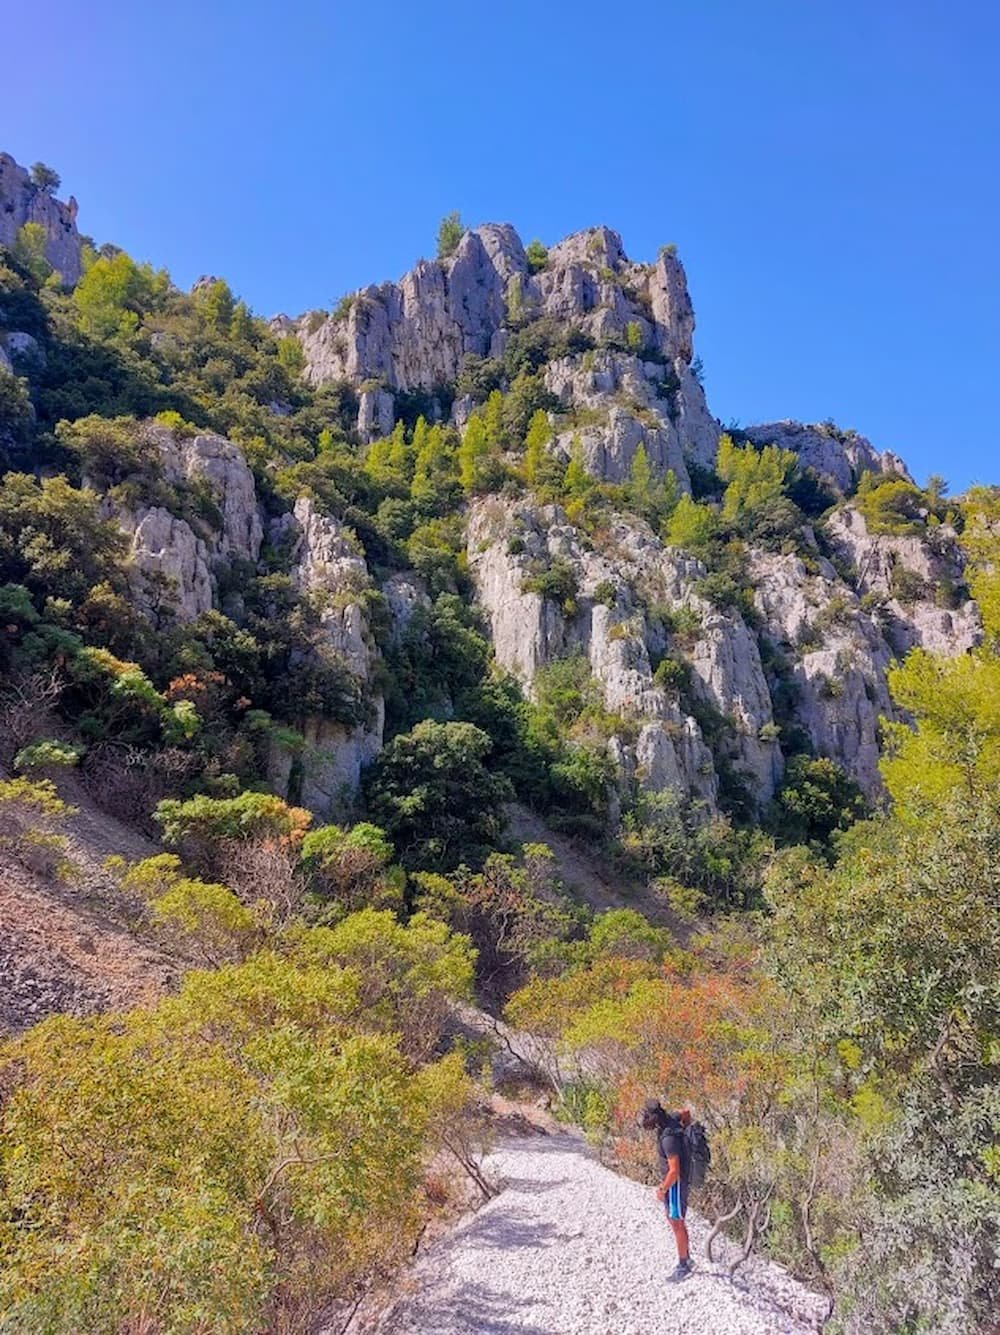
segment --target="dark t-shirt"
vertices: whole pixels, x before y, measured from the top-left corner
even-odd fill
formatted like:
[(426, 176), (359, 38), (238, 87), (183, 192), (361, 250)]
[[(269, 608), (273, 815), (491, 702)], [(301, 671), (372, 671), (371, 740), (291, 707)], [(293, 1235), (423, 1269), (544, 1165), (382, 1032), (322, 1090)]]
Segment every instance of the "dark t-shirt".
[(661, 1173), (665, 1177), (669, 1169), (668, 1157), (676, 1155), (679, 1161), (680, 1172), (682, 1180), (686, 1177), (683, 1133), (678, 1123), (672, 1122), (658, 1131), (657, 1147)]

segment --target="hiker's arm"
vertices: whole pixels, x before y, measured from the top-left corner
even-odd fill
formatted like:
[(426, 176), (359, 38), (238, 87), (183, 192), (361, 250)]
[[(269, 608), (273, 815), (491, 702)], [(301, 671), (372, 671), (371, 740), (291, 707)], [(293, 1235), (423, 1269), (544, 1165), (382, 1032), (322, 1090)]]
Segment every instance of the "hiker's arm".
[(663, 1200), (667, 1192), (678, 1180), (680, 1176), (679, 1155), (669, 1155), (667, 1160), (668, 1164), (668, 1170), (657, 1191), (658, 1198)]

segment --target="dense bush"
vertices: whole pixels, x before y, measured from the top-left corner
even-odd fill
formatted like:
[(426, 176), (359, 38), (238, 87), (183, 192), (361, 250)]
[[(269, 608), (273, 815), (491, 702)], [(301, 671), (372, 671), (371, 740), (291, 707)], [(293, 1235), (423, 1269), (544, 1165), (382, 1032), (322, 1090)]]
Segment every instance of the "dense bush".
[(0, 1050), (5, 1092), (0, 1140), (0, 1306), (21, 1329), (95, 1331), (154, 1324), (160, 1329), (229, 1331), (309, 1325), (332, 1296), (347, 1297), (375, 1269), (406, 1255), (420, 1226), (422, 1159), (438, 1149), (437, 1119), (451, 1121), (469, 1089), (454, 1059), (418, 1070), (399, 1047), (398, 1024), (419, 1016), (421, 1044), (432, 1043), (440, 997), (461, 995), (467, 988), (472, 963), (463, 943), (435, 925), (402, 927), (359, 915), (336, 930), (305, 931), (282, 952), (268, 950), (213, 972), (188, 974), (178, 996), (114, 1019), (53, 1018)]
[(490, 773), (483, 763), (491, 750), (491, 739), (476, 726), (466, 723), (438, 723), (427, 720), (389, 742), (367, 773), (365, 786), (370, 813), (392, 839), (403, 865), (409, 869), (449, 870), (463, 860), (472, 863), (482, 859), (497, 842), (505, 823), (502, 804), (513, 794), (506, 778)]
[(925, 529), (928, 516), (936, 515), (943, 507), (913, 484), (901, 478), (879, 480), (873, 473), (864, 473), (854, 501), (863, 516), (871, 533), (898, 536), (918, 534)]

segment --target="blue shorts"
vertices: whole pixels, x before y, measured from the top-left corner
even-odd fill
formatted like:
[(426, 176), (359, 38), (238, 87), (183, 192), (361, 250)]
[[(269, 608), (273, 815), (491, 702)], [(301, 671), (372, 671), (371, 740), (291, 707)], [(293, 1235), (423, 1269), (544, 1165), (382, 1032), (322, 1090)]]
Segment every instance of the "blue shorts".
[(685, 1219), (687, 1203), (687, 1190), (679, 1180), (668, 1189), (664, 1204), (668, 1218), (679, 1220)]

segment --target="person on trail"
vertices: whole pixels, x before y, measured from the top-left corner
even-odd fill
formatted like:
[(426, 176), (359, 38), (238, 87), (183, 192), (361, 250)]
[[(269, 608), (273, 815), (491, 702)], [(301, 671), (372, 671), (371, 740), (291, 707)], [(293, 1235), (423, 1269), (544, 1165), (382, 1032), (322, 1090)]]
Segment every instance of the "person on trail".
[(687, 1157), (684, 1130), (691, 1114), (683, 1112), (676, 1114), (666, 1112), (655, 1097), (645, 1101), (640, 1118), (641, 1127), (655, 1131), (661, 1180), (656, 1192), (657, 1198), (664, 1203), (667, 1218), (674, 1235), (678, 1258), (677, 1266), (668, 1279), (675, 1282), (686, 1278), (692, 1271), (688, 1231), (685, 1221), (688, 1191)]

